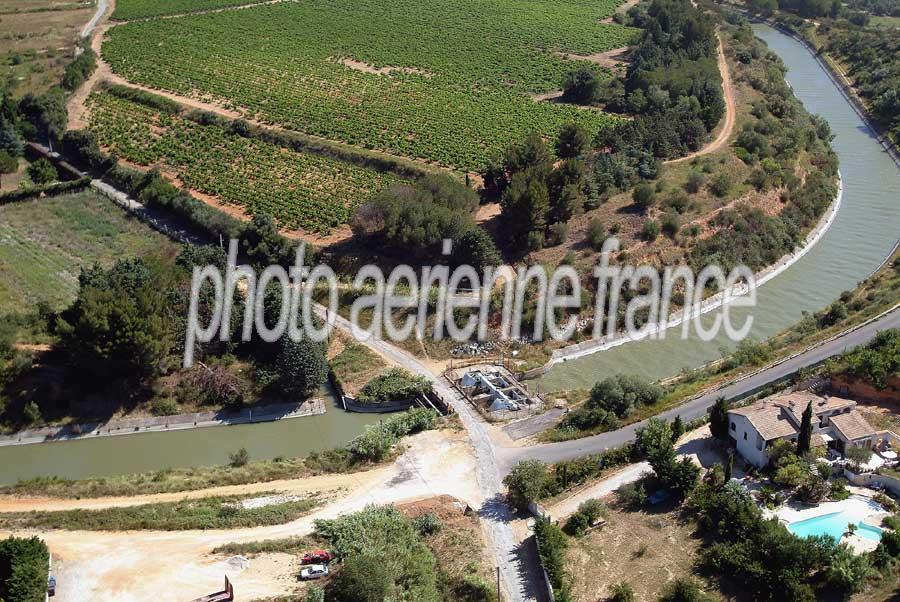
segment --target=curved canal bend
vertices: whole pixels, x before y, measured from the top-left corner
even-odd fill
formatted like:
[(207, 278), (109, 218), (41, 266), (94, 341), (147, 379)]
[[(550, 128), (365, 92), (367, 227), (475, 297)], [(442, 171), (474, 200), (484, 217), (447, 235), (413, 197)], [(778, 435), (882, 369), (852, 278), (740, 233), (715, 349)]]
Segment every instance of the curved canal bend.
[[(796, 41), (762, 24), (753, 28), (785, 62), (789, 69), (787, 79), (809, 112), (821, 114), (830, 123), (844, 181), (843, 205), (833, 225), (819, 243), (800, 261), (759, 290), (752, 336), (765, 339), (800, 319), (802, 311), (818, 311), (877, 268), (900, 235), (900, 172), (806, 48)], [(254, 459), (303, 455), (345, 443), (378, 416), (347, 414), (335, 406), (324, 416), (286, 420), (280, 422), (98, 438), (48, 444), (0, 447), (0, 483), (53, 474), (76, 478), (93, 475), (109, 475), (182, 466), (196, 466), (227, 463), (228, 454), (244, 446)], [(732, 345), (727, 341), (675, 340), (671, 331), (666, 340), (634, 342), (558, 365), (540, 380), (542, 387), (552, 389), (587, 387), (606, 375), (624, 371), (655, 378), (667, 377), (686, 367), (695, 367), (720, 356), (720, 347)], [(736, 321), (746, 314), (735, 308)]]
[[(817, 311), (832, 302), (845, 290), (852, 289), (882, 263), (900, 235), (900, 171), (878, 142), (873, 133), (851, 107), (816, 59), (796, 40), (766, 25), (754, 24), (753, 29), (784, 62), (788, 69), (786, 79), (809, 112), (823, 116), (829, 123), (835, 137), (832, 144), (839, 158), (844, 190), (842, 205), (831, 227), (814, 247), (794, 265), (758, 289), (756, 307), (752, 309), (735, 308), (731, 310), (735, 324), (741, 324), (751, 310), (754, 319), (751, 337), (760, 340), (771, 337), (799, 320), (803, 311)], [(608, 375), (620, 372), (636, 374), (655, 379), (676, 375), (682, 369), (696, 367), (720, 357), (722, 349), (736, 346), (724, 334), (709, 342), (700, 341), (693, 332), (689, 340), (680, 340), (680, 328), (672, 328), (662, 341), (638, 341), (556, 365), (539, 380), (543, 390), (586, 388)], [(701, 319), (707, 328), (714, 316), (708, 315)]]

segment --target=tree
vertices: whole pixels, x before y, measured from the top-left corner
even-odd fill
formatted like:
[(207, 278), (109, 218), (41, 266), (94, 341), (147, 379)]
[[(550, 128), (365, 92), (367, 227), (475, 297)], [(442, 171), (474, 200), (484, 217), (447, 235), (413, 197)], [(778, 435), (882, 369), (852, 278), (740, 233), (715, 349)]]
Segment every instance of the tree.
[(61, 313), (56, 328), (62, 344), (68, 355), (73, 374), (89, 388), (120, 378), (135, 379), (152, 378), (163, 372), (170, 353), (184, 332), (179, 333), (180, 311), (173, 306), (172, 292), (178, 272), (162, 260), (137, 258), (118, 261), (110, 270), (104, 270), (96, 266), (80, 274), (78, 298)]
[(734, 459), (734, 454), (729, 451), (725, 465), (724, 474), (724, 482), (727, 483), (732, 479)]
[(455, 246), (454, 261), (461, 265), (472, 265), (480, 274), (487, 266), (499, 266), (502, 262), (502, 258), (491, 236), (480, 226), (472, 225), (461, 237)]
[(327, 380), (328, 366), (326, 355), (326, 345), (321, 342), (315, 342), (305, 337), (296, 342), (289, 338), (285, 338), (282, 344), (282, 348), (276, 362), (276, 368), (279, 378), (279, 389), (286, 395), (304, 399), (315, 392)]
[(45, 543), (37, 537), (25, 538), (10, 537), (0, 541), (0, 600), (6, 600), (10, 602), (35, 602), (44, 600), (47, 588), (49, 552)]
[(860, 470), (861, 467), (869, 462), (873, 453), (871, 449), (865, 447), (852, 445), (845, 450), (845, 455), (853, 464), (856, 470)]
[(802, 456), (810, 450), (811, 446), (813, 409), (810, 401), (803, 413), (797, 442), (797, 455)]
[(713, 436), (720, 441), (727, 442), (729, 439), (729, 422), (728, 413), (729, 405), (727, 401), (724, 397), (718, 397), (710, 411), (710, 429)]
[(58, 180), (58, 175), (55, 168), (51, 162), (43, 157), (28, 165), (27, 172), (33, 183), (39, 186), (50, 184)]
[(61, 88), (54, 88), (38, 97), (30, 93), (25, 95), (19, 103), (19, 111), (38, 137), (57, 141), (65, 131), (68, 119), (65, 94)]
[(23, 151), (23, 143), (21, 138), (13, 123), (0, 115), (0, 151), (3, 151), (15, 157), (21, 156)]
[(656, 198), (654, 187), (647, 183), (640, 183), (633, 189), (632, 196), (635, 205), (640, 211), (645, 213), (655, 204)]
[(531, 170), (518, 172), (513, 175), (509, 186), (501, 199), (501, 212), (505, 224), (507, 224), (510, 237), (517, 245), (522, 246), (527, 243), (529, 234), (533, 232), (543, 233), (546, 223), (546, 219), (549, 206), (549, 195), (546, 183), (537, 173)]
[(624, 417), (639, 407), (655, 404), (662, 396), (662, 389), (657, 385), (634, 376), (619, 374), (607, 378), (592, 387), (589, 398), (586, 405), (590, 408), (601, 409), (612, 412), (619, 417)]
[(598, 99), (601, 89), (601, 83), (599, 78), (593, 70), (587, 67), (582, 67), (574, 71), (568, 73), (563, 83), (563, 93), (562, 97), (564, 101), (582, 104), (592, 104)]
[(684, 434), (685, 430), (685, 426), (683, 421), (680, 415), (675, 417), (672, 424), (672, 434), (673, 442), (677, 442), (680, 437)]
[(589, 148), (590, 141), (588, 133), (583, 127), (576, 123), (571, 123), (563, 126), (560, 131), (557, 142), (557, 153), (560, 158), (574, 158), (583, 155)]
[(517, 463), (502, 482), (507, 486), (509, 500), (514, 507), (522, 511), (526, 510), (531, 502), (541, 498), (549, 478), (546, 464), (537, 460), (525, 460)]
[(15, 173), (18, 169), (18, 159), (6, 151), (4, 150), (0, 150), (0, 187), (2, 187), (2, 175)]

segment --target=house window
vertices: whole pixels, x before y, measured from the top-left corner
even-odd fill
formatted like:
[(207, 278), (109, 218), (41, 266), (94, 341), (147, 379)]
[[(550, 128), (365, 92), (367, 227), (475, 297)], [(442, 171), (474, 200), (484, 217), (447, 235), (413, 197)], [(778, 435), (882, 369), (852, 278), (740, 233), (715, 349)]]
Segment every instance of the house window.
[(732, 431), (736, 431), (736, 424), (735, 422), (731, 422), (731, 429)]
[(745, 431), (743, 434), (743, 439), (746, 440), (747, 440), (747, 434)]

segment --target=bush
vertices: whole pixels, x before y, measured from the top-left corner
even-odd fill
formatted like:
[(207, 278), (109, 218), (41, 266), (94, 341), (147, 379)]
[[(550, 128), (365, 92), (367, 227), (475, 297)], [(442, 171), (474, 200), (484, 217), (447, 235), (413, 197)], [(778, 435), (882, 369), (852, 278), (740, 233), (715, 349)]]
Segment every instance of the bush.
[(662, 396), (663, 392), (659, 386), (638, 377), (621, 374), (606, 378), (593, 386), (589, 398), (585, 405), (590, 408), (598, 408), (613, 412), (616, 416), (625, 417), (639, 407), (656, 404)]
[(700, 191), (700, 189), (704, 186), (706, 178), (701, 172), (691, 170), (685, 184), (685, 190), (690, 193), (694, 194)]
[(679, 578), (669, 584), (665, 589), (663, 594), (660, 598), (660, 602), (700, 602), (711, 599), (704, 594), (693, 580), (685, 578)]
[(566, 578), (565, 569), (565, 555), (568, 544), (566, 537), (560, 528), (546, 519), (539, 518), (535, 520), (534, 531), (541, 563), (546, 571), (558, 599), (567, 599), (569, 595), (569, 585)]
[(632, 196), (635, 206), (641, 211), (646, 213), (656, 202), (656, 193), (653, 187), (647, 183), (641, 183), (636, 186), (632, 192)]
[(594, 251), (601, 251), (603, 243), (606, 239), (606, 230), (602, 222), (598, 219), (594, 218), (589, 223), (587, 230), (587, 240), (589, 244)]
[(413, 526), (421, 535), (426, 536), (435, 534), (441, 531), (443, 524), (439, 518), (433, 513), (429, 512), (418, 517), (413, 520)]
[(625, 581), (615, 584), (611, 588), (611, 594), (609, 597), (609, 602), (635, 602), (636, 598), (632, 587)]
[(360, 392), (358, 399), (361, 403), (370, 404), (377, 404), (398, 401), (404, 401), (432, 391), (431, 381), (421, 376), (416, 376), (401, 368), (391, 368), (365, 385)]
[(550, 246), (556, 246), (562, 244), (566, 240), (568, 233), (568, 227), (566, 223), (562, 222), (553, 223), (549, 228), (549, 235), (547, 238), (547, 244)]
[(661, 229), (664, 234), (670, 238), (674, 239), (680, 228), (680, 220), (677, 214), (673, 213), (667, 213), (662, 217), (661, 224)]
[(562, 97), (564, 101), (582, 104), (591, 104), (597, 101), (600, 93), (601, 85), (598, 75), (591, 69), (587, 67), (582, 67), (574, 71), (568, 73), (563, 83), (563, 93)]
[(643, 239), (649, 242), (655, 241), (658, 237), (660, 232), (660, 223), (654, 220), (649, 220), (644, 223), (641, 234)]
[(402, 413), (397, 414), (377, 425), (368, 425), (362, 434), (353, 439), (347, 446), (350, 453), (360, 460), (379, 461), (383, 459), (394, 444), (402, 437), (433, 428), (439, 416), (434, 410), (425, 408), (414, 408)]
[(39, 158), (28, 166), (27, 173), (32, 182), (38, 186), (42, 186), (50, 184), (58, 180), (58, 175), (56, 169), (50, 161), (44, 158)]
[(279, 378), (279, 388), (284, 394), (301, 398), (305, 398), (314, 393), (327, 380), (328, 370), (325, 344), (312, 341), (306, 337), (296, 342), (289, 338), (284, 339), (281, 350), (276, 362), (276, 368)]
[(713, 194), (718, 197), (725, 197), (730, 192), (732, 185), (732, 179), (726, 172), (718, 172), (712, 179), (709, 184), (709, 188), (712, 193)]
[(619, 499), (625, 507), (635, 510), (642, 508), (647, 504), (648, 497), (645, 489), (642, 483), (630, 483), (620, 487), (616, 492)]
[(576, 537), (580, 537), (584, 535), (590, 527), (592, 523), (598, 519), (607, 515), (608, 511), (606, 507), (600, 500), (595, 499), (591, 499), (580, 504), (576, 512), (571, 515), (567, 521), (564, 530), (567, 534)]
[(161, 397), (154, 400), (151, 411), (154, 416), (171, 416), (179, 413), (180, 408), (176, 400), (171, 397)]
[(546, 464), (537, 460), (526, 460), (518, 462), (503, 480), (504, 485), (508, 488), (508, 497), (512, 506), (521, 511), (526, 511), (531, 502), (541, 499), (548, 482), (548, 469)]
[(233, 468), (239, 468), (247, 465), (250, 460), (250, 455), (246, 448), (241, 448), (235, 452), (229, 454), (229, 465)]

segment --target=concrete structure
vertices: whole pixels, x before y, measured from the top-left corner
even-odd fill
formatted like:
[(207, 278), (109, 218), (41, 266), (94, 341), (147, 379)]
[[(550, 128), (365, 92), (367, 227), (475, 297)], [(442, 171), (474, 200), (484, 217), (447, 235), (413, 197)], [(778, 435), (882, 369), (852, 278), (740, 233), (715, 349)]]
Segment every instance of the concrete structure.
[(751, 405), (729, 411), (729, 433), (733, 444), (742, 457), (755, 466), (764, 468), (769, 462), (768, 449), (778, 440), (797, 441), (802, 420), (802, 415), (808, 405), (812, 406), (813, 447), (824, 445), (843, 453), (850, 446), (883, 449), (900, 442), (900, 437), (889, 431), (876, 431), (855, 408), (857, 401), (828, 395), (821, 396), (808, 391), (798, 391), (769, 397)]
[(472, 404), (495, 419), (503, 419), (516, 417), (522, 414), (526, 415), (538, 411), (544, 406), (539, 396), (533, 395), (518, 381), (513, 373), (503, 366), (480, 363), (461, 369), (448, 371), (444, 374)]

